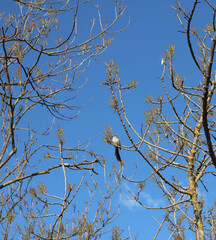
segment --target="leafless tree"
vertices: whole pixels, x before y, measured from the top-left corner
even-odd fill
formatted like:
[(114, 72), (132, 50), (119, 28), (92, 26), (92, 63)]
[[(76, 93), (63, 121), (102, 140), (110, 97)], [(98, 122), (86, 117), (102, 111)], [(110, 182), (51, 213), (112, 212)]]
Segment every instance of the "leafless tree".
[[(107, 225), (113, 222), (119, 214), (118, 209), (112, 210), (112, 197), (119, 184), (115, 175), (107, 177), (103, 187), (94, 179), (97, 173), (95, 168), (103, 169), (104, 161), (102, 156), (87, 149), (91, 139), (72, 147), (68, 145), (63, 136), (63, 129), (59, 126), (56, 132), (52, 119), (71, 120), (79, 114), (81, 106), (73, 105), (73, 101), (84, 84), (79, 77), (88, 67), (93, 58), (103, 53), (112, 41), (112, 27), (124, 13), (125, 6), (124, 1), (111, 1), (113, 8), (113, 19), (104, 20), (100, 8), (96, 5), (97, 17), (92, 16), (90, 29), (79, 29), (80, 13), (84, 7), (94, 5), (95, 1), (87, 0), (80, 1), (58, 0), (15, 0), (14, 5), (14, 13), (7, 14), (1, 13), (0, 46), (0, 58), (1, 66), (0, 71), (1, 121), (0, 178), (0, 234), (5, 239), (98, 239), (103, 235), (110, 233), (113, 239), (121, 239), (121, 230), (116, 226), (107, 229)], [(42, 123), (35, 126), (36, 117), (47, 112), (42, 122), (46, 122), (48, 127), (44, 130)], [(61, 192), (55, 191), (46, 186), (49, 181), (61, 184)], [(81, 188), (89, 195), (84, 200), (79, 196)], [(49, 135), (54, 136), (55, 131), (57, 144), (49, 142)], [(64, 26), (61, 21), (63, 17), (67, 17), (68, 24)], [(93, 201), (96, 195), (97, 204)], [(75, 176), (71, 181), (71, 175)]]
[[(182, 28), (179, 34), (184, 34), (188, 48), (188, 52), (194, 63), (190, 70), (195, 74), (193, 79), (180, 76), (174, 64), (175, 45), (171, 44), (165, 52), (162, 60), (163, 72), (160, 78), (165, 93), (155, 99), (151, 96), (145, 97), (146, 101), (151, 106), (145, 114), (145, 121), (138, 130), (131, 122), (125, 106), (125, 90), (137, 87), (137, 82), (133, 80), (128, 84), (120, 79), (118, 65), (112, 61), (106, 63), (107, 77), (103, 84), (110, 89), (111, 96), (110, 106), (114, 108), (119, 118), (124, 130), (132, 145), (121, 147), (128, 151), (133, 151), (141, 157), (145, 163), (142, 180), (136, 179), (136, 175), (122, 177), (133, 183), (138, 185), (138, 191), (130, 195), (142, 206), (147, 209), (153, 209), (145, 205), (140, 193), (148, 180), (152, 180), (168, 204), (155, 209), (164, 210), (164, 218), (162, 222), (157, 221), (159, 227), (153, 239), (160, 239), (160, 232), (166, 223), (170, 232), (170, 239), (195, 239), (200, 240), (216, 238), (215, 209), (215, 202), (209, 207), (204, 196), (215, 197), (208, 190), (210, 186), (215, 185), (216, 152), (215, 133), (216, 129), (215, 90), (216, 85), (215, 56), (216, 33), (215, 22), (216, 6), (214, 1), (200, 0), (194, 0), (191, 10), (181, 6), (180, 1), (175, 1), (174, 9)], [(111, 127), (105, 129), (105, 139), (109, 144), (111, 140)], [(194, 20), (196, 15), (209, 19), (210, 22), (205, 23)], [(146, 171), (146, 164), (152, 169), (151, 173)], [(208, 10), (208, 15), (203, 14), (201, 9)], [(199, 194), (205, 191), (205, 195)]]

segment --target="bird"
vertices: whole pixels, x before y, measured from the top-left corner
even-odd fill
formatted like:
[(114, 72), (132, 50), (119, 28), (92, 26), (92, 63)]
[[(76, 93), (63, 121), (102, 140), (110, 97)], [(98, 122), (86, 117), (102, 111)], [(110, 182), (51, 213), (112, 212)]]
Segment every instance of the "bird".
[(114, 135), (112, 138), (112, 141), (115, 147), (115, 154), (116, 158), (120, 163), (122, 161), (120, 156), (119, 149), (120, 148), (121, 150), (121, 146), (120, 141), (118, 137)]

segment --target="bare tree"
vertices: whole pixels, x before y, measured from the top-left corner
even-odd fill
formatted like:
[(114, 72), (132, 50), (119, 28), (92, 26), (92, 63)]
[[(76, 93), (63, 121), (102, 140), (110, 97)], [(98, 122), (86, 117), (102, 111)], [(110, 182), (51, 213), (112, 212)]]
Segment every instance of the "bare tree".
[[(0, 232), (4, 239), (97, 239), (108, 233), (115, 239), (121, 239), (121, 231), (118, 227), (106, 228), (106, 226), (114, 221), (119, 214), (118, 209), (112, 210), (112, 197), (119, 184), (115, 175), (107, 177), (103, 187), (95, 181), (96, 169), (103, 166), (104, 160), (102, 156), (87, 149), (91, 139), (72, 147), (67, 144), (63, 136), (63, 129), (59, 126), (57, 130), (57, 144), (47, 143), (49, 135), (53, 136), (54, 124), (51, 118), (57, 118), (63, 120), (71, 120), (79, 114), (81, 106), (73, 105), (73, 100), (78, 94), (84, 83), (79, 81), (79, 77), (88, 67), (93, 58), (102, 54), (113, 40), (111, 28), (123, 14), (125, 8), (124, 1), (111, 1), (114, 7), (113, 19), (103, 20), (103, 15), (97, 5), (97, 18), (92, 17), (90, 29), (86, 29), (86, 39), (80, 38), (79, 20), (79, 13), (83, 7), (96, 3), (90, 0), (83, 1), (55, 0), (48, 1), (44, 0), (16, 0), (14, 13), (7, 15), (1, 12), (0, 46), (1, 44), (0, 59), (1, 65), (0, 72), (1, 120), (0, 181)], [(58, 174), (58, 180), (61, 184), (61, 192), (50, 190), (44, 182), (51, 181), (51, 173)], [(41, 126), (34, 127), (34, 118), (47, 111), (50, 116), (46, 114), (43, 121), (49, 126), (45, 129)], [(78, 196), (81, 188), (89, 195), (82, 201)], [(61, 18), (67, 16), (69, 20), (68, 26), (62, 26)], [(72, 172), (76, 180), (73, 184), (69, 179)], [(93, 207), (95, 197), (97, 197), (97, 205)], [(61, 171), (63, 178), (59, 177)]]
[[(138, 185), (139, 190), (135, 193), (131, 193), (132, 197), (142, 206), (147, 209), (153, 209), (145, 205), (140, 193), (145, 186), (146, 182), (151, 179), (157, 187), (168, 204), (155, 209), (164, 210), (164, 218), (162, 222), (157, 221), (159, 227), (153, 239), (160, 239), (160, 232), (166, 223), (171, 234), (169, 239), (196, 239), (200, 240), (216, 238), (215, 209), (215, 203), (209, 207), (203, 195), (198, 193), (204, 192), (208, 197), (208, 189), (215, 180), (216, 157), (215, 132), (216, 128), (215, 91), (216, 84), (215, 57), (216, 32), (215, 21), (216, 7), (214, 1), (200, 1), (194, 0), (191, 9), (184, 9), (178, 0), (172, 8), (176, 10), (176, 15), (182, 27), (181, 34), (184, 34), (188, 48), (188, 53), (195, 64), (191, 68), (195, 75), (193, 79), (187, 79), (179, 75), (174, 64), (175, 45), (171, 44), (165, 52), (162, 60), (163, 72), (160, 78), (165, 93), (155, 99), (151, 96), (146, 97), (146, 102), (153, 106), (145, 114), (145, 122), (140, 124), (140, 129), (136, 129), (131, 122), (126, 110), (124, 96), (126, 90), (137, 87), (137, 81), (131, 81), (128, 85), (120, 79), (117, 64), (112, 61), (106, 63), (107, 77), (103, 84), (110, 89), (111, 96), (110, 106), (114, 108), (119, 117), (125, 133), (131, 142), (131, 146), (121, 146), (124, 150), (136, 152), (152, 170), (151, 174), (143, 170), (144, 175), (142, 180), (136, 179), (136, 175), (122, 177), (133, 183)], [(207, 18), (211, 21), (198, 26), (197, 22), (193, 20), (199, 4), (204, 8), (209, 10)], [(105, 140), (111, 144), (111, 128), (105, 128)], [(209, 193), (212, 198), (215, 198)]]

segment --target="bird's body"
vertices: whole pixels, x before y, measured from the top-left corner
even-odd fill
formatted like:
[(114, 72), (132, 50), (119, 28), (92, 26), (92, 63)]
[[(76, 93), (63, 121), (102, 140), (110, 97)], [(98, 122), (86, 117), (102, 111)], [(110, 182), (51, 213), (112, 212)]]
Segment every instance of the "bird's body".
[(121, 147), (120, 141), (118, 137), (117, 136), (113, 136), (112, 138), (112, 142), (113, 142), (115, 146), (120, 147)]
[(120, 147), (121, 149), (121, 146), (119, 138), (117, 136), (113, 136), (112, 139), (112, 141), (115, 147), (115, 154), (116, 158), (120, 163), (122, 161), (120, 156), (119, 149)]

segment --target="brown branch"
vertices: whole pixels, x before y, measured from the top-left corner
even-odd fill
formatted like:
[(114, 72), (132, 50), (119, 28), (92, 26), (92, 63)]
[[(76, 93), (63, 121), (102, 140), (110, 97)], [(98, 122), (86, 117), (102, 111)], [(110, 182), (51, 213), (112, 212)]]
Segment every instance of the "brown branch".
[(208, 110), (210, 102), (210, 99), (208, 102), (209, 89), (210, 81), (211, 77), (212, 67), (214, 56), (215, 47), (216, 43), (216, 31), (212, 40), (212, 42), (211, 49), (209, 58), (207, 70), (205, 75), (204, 78), (203, 95), (203, 106), (202, 112), (203, 122), (203, 126), (206, 138), (208, 149), (213, 163), (216, 168), (216, 158), (212, 144), (210, 133), (208, 125)]
[(196, 6), (198, 2), (198, 0), (195, 0), (194, 3), (193, 7), (188, 20), (187, 29), (187, 38), (188, 44), (191, 54), (192, 57), (196, 65), (202, 74), (203, 73), (204, 73), (203, 69), (202, 69), (197, 61), (197, 60), (194, 53), (190, 37), (190, 28), (192, 19)]

